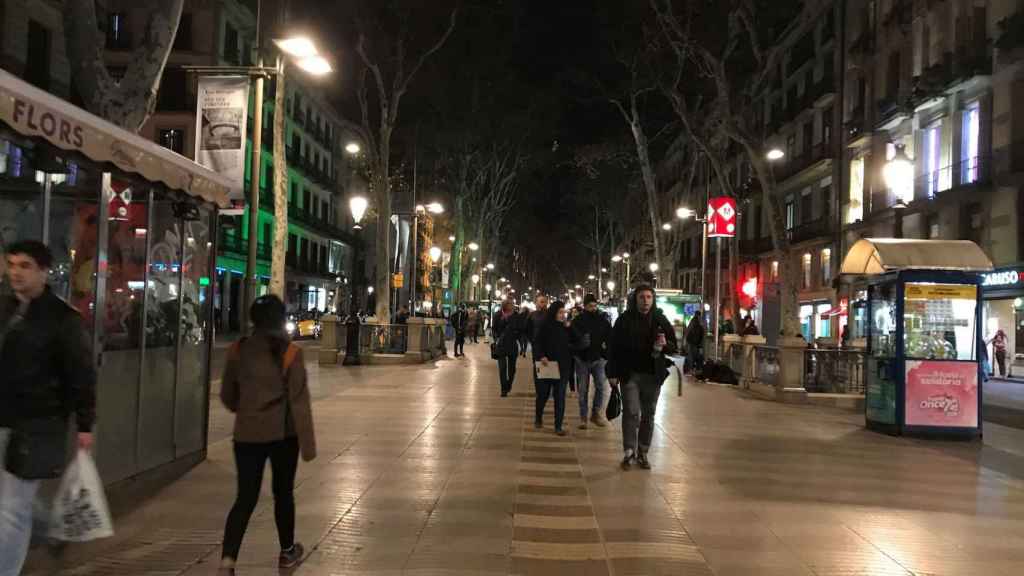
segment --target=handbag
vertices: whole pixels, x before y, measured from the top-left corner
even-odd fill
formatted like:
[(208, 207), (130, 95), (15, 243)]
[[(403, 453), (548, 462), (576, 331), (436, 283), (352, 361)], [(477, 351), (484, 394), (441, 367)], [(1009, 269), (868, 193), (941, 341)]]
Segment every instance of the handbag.
[(24, 420), (16, 423), (12, 429), (4, 463), (5, 469), (14, 476), (27, 480), (50, 479), (60, 477), (67, 459), (68, 433), (68, 421), (63, 418), (40, 418)]
[(611, 392), (605, 415), (607, 420), (612, 421), (621, 415), (622, 407), (621, 398), (621, 394), (618, 386), (613, 386)]

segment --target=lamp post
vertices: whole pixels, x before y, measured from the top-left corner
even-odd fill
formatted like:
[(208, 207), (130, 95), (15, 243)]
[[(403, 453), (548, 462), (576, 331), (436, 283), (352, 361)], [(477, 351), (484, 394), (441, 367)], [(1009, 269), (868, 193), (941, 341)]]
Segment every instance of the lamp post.
[(883, 174), (887, 187), (892, 190), (896, 197), (896, 202), (893, 206), (894, 210), (894, 238), (903, 238), (903, 214), (907, 206), (907, 201), (912, 199), (913, 173), (914, 168), (913, 161), (906, 155), (904, 144), (895, 144), (895, 155), (885, 164)]

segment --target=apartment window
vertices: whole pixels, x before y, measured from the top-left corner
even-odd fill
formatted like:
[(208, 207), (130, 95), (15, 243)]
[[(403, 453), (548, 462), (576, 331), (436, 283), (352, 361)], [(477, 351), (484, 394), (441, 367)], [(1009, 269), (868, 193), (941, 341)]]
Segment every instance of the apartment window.
[(769, 277), (772, 282), (777, 282), (779, 278), (779, 262), (776, 260), (771, 262), (770, 267), (770, 272)]
[(889, 56), (886, 80), (887, 99), (894, 99), (898, 96), (900, 88), (901, 64), (901, 55), (899, 50), (894, 50)]
[(188, 51), (192, 50), (193, 40), (192, 24), (193, 18), (192, 14), (184, 11), (181, 15), (173, 47), (174, 50), (183, 50)]
[(832, 279), (831, 256), (831, 248), (825, 248), (821, 250), (820, 255), (822, 286), (828, 286)]
[(239, 38), (238, 31), (229, 24), (225, 24), (224, 49), (224, 59), (228, 62), (236, 65), (240, 63)]
[(813, 210), (813, 197), (811, 188), (807, 187), (801, 191), (800, 209), (800, 221), (803, 225), (814, 220), (815, 216)]
[(802, 289), (806, 290), (811, 288), (812, 283), (812, 255), (809, 253), (805, 253), (802, 257)]
[(49, 89), (50, 82), (51, 38), (51, 31), (35, 20), (29, 20), (25, 74), (25, 80), (34, 85), (44, 90)]
[(822, 137), (821, 141), (823, 148), (827, 152), (830, 146), (833, 129), (833, 108), (829, 107), (822, 112)]
[(938, 239), (941, 237), (940, 230), (940, 226), (938, 214), (932, 214), (927, 215), (927, 239)]
[(813, 119), (803, 124), (803, 150), (805, 155), (809, 158), (812, 156), (813, 138), (813, 132), (814, 122)]
[(161, 111), (181, 111), (194, 110), (195, 102), (189, 92), (189, 80), (184, 70), (180, 68), (173, 68), (169, 67), (164, 70), (160, 80), (160, 86), (157, 97), (157, 109)]
[(312, 196), (310, 190), (306, 189), (303, 193), (303, 210), (307, 213), (312, 213), (313, 211), (311, 205), (311, 201)]
[(963, 111), (962, 122), (961, 168), (961, 184), (970, 184), (978, 181), (979, 155), (980, 110), (978, 102), (973, 102)]
[(786, 230), (791, 230), (795, 227), (796, 219), (795, 211), (796, 207), (792, 196), (787, 198), (785, 206), (785, 220)]
[(162, 146), (180, 154), (184, 154), (184, 147), (185, 133), (183, 129), (177, 128), (161, 129), (158, 134), (158, 143)]
[(941, 156), (941, 123), (936, 123), (925, 129), (923, 137), (924, 147), (924, 166), (926, 186), (926, 192), (930, 198), (943, 189), (941, 182), (942, 178), (940, 162)]
[(130, 49), (130, 43), (127, 32), (125, 14), (120, 12), (109, 13), (107, 20), (106, 39), (106, 45), (108, 49), (117, 50), (125, 50)]

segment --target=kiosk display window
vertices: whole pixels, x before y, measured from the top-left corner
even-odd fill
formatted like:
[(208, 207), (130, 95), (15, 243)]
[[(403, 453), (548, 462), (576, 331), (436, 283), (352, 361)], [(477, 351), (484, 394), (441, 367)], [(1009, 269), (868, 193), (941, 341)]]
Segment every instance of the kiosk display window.
[(868, 354), (866, 360), (866, 413), (868, 420), (889, 425), (896, 424), (896, 412), (897, 320), (897, 284), (894, 282), (870, 286), (868, 320), (871, 325)]

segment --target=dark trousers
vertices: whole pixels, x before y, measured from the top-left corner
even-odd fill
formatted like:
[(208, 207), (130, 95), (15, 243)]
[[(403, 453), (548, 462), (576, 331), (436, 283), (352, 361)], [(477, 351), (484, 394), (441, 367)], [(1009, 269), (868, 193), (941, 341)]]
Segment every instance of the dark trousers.
[(632, 374), (628, 381), (622, 384), (622, 404), (623, 414), (622, 427), (624, 452), (628, 452), (635, 455), (639, 453), (647, 453), (651, 445), (653, 434), (655, 413), (661, 390), (661, 386), (652, 374)]
[(506, 395), (510, 392), (516, 376), (517, 354), (500, 356), (498, 360), (499, 377), (501, 388), (501, 394)]
[(995, 350), (995, 357), (997, 362), (999, 373), (1001, 377), (1006, 377), (1006, 350), (1005, 349), (1001, 350)]
[(455, 356), (464, 355), (465, 336), (465, 332), (456, 332), (455, 339)]
[(282, 551), (291, 548), (294, 543), (295, 511), (293, 490), (299, 455), (299, 446), (297, 438), (293, 437), (269, 443), (252, 443), (234, 442), (234, 451), (237, 473), (237, 496), (226, 522), (222, 553), (223, 558), (237, 559), (243, 538), (252, 514), (258, 502), (266, 459), (271, 462), (275, 520)]
[(536, 395), (536, 403), (535, 422), (541, 423), (543, 419), (543, 414), (549, 397), (554, 393), (555, 415), (555, 430), (561, 430), (563, 425), (565, 411), (566, 393), (568, 382), (568, 378), (554, 379), (539, 379), (535, 379)]

